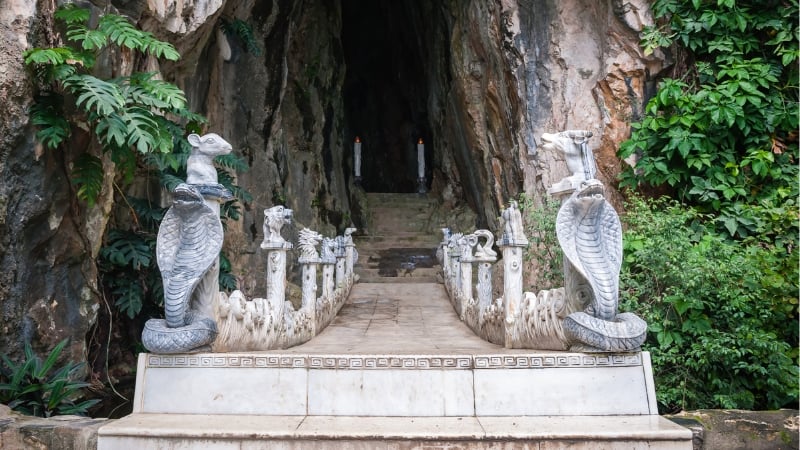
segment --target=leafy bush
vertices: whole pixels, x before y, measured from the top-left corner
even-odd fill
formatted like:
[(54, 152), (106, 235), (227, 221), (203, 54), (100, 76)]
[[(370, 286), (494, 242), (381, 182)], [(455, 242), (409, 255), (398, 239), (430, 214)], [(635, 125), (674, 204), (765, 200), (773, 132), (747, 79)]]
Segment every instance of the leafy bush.
[(636, 312), (648, 322), (648, 339), (644, 347), (652, 354), (660, 410), (711, 408), (773, 409), (788, 405), (797, 406), (798, 384), (798, 326), (798, 254), (796, 248), (753, 239), (736, 242), (714, 231), (707, 216), (668, 200), (647, 201), (634, 197), (623, 219), (628, 228), (624, 236), (625, 257), (621, 277), (621, 309)]
[(50, 417), (54, 415), (85, 414), (90, 407), (99, 401), (95, 399), (77, 402), (81, 390), (90, 384), (73, 380), (76, 371), (82, 367), (83, 363), (76, 364), (71, 362), (59, 368), (54, 368), (55, 364), (68, 340), (64, 340), (55, 346), (44, 361), (33, 352), (28, 342), (25, 347), (25, 361), (19, 364), (12, 362), (6, 355), (2, 355), (2, 365), (0, 365), (0, 401), (16, 411), (35, 416)]
[(533, 292), (561, 287), (564, 285), (563, 272), (563, 255), (556, 234), (556, 218), (561, 203), (551, 199), (545, 199), (543, 205), (536, 205), (531, 197), (526, 196), (523, 192), (518, 199), (519, 208), (522, 214), (525, 235), (529, 240), (529, 245), (524, 254), (525, 260), (532, 269), (529, 289)]
[[(180, 56), (171, 44), (156, 39), (152, 34), (138, 29), (125, 18), (114, 14), (100, 15), (95, 27), (89, 27), (90, 12), (67, 3), (54, 14), (66, 27), (66, 35), (70, 45), (52, 48), (35, 48), (25, 52), (25, 62), (34, 70), (40, 86), (31, 114), (33, 123), (40, 127), (37, 136), (46, 147), (54, 150), (67, 145), (73, 129), (80, 124), (89, 124), (94, 140), (116, 165), (115, 183), (116, 203), (122, 205), (127, 214), (114, 216), (98, 261), (102, 284), (121, 312), (133, 319), (143, 311), (149, 316), (161, 314), (162, 290), (160, 274), (155, 263), (155, 242), (158, 226), (166, 210), (159, 205), (160, 191), (155, 194), (156, 199), (127, 196), (119, 185), (132, 182), (135, 177), (158, 180), (163, 188), (171, 190), (186, 177), (186, 162), (192, 149), (184, 137), (189, 132), (199, 132), (206, 118), (189, 111), (184, 93), (171, 83), (158, 79), (157, 74), (136, 72), (112, 79), (99, 79), (92, 72), (97, 57), (109, 48), (176, 61)], [(75, 160), (71, 177), (78, 197), (92, 207), (99, 195), (105, 180), (101, 158), (84, 152)], [(218, 179), (238, 198), (221, 205), (222, 220), (240, 218), (238, 200), (251, 201), (250, 194), (236, 185), (234, 178), (228, 171), (246, 170), (245, 162), (233, 155), (219, 157)], [(235, 286), (235, 279), (229, 275), (230, 264), (222, 264), (221, 283), (226, 289)], [(117, 184), (117, 177), (126, 183)]]
[[(756, 235), (774, 226), (780, 228), (787, 217), (797, 217), (798, 177), (798, 23), (798, 5), (796, 1), (712, 1), (657, 0), (653, 5), (655, 16), (663, 20), (663, 27), (645, 29), (643, 43), (646, 53), (660, 47), (670, 47), (681, 57), (672, 77), (662, 80), (656, 95), (647, 103), (644, 120), (634, 124), (631, 138), (620, 146), (620, 157), (640, 156), (635, 168), (623, 174), (622, 186), (634, 187), (642, 184), (669, 187), (677, 198), (697, 206), (702, 212), (715, 212), (717, 227), (738, 238)], [(776, 215), (777, 224), (770, 223)]]

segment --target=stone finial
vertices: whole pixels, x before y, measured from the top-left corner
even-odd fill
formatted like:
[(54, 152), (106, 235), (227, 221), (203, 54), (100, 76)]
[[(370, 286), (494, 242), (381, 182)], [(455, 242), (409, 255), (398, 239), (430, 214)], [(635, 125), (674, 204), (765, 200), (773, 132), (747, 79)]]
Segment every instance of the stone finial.
[(220, 136), (214, 133), (209, 133), (202, 136), (192, 133), (187, 138), (188, 142), (192, 145), (192, 151), (187, 161), (187, 178), (186, 182), (189, 184), (205, 184), (210, 185), (218, 183), (217, 171), (213, 164), (213, 157), (229, 154), (232, 150), (232, 146)]
[(300, 251), (300, 255), (299, 262), (310, 262), (315, 263), (319, 262), (319, 254), (316, 248), (323, 240), (323, 236), (317, 232), (304, 227), (298, 234), (298, 247)]
[(557, 150), (564, 155), (568, 169), (571, 175), (563, 179), (549, 188), (547, 192), (553, 194), (571, 190), (577, 188), (582, 181), (595, 178), (597, 170), (592, 150), (588, 147), (588, 139), (594, 135), (591, 131), (581, 130), (568, 130), (553, 134), (544, 133), (541, 138), (544, 143), (543, 148), (550, 150)]
[(336, 242), (334, 238), (323, 237), (322, 241), (320, 258), (322, 263), (330, 264), (334, 264), (336, 261), (335, 250), (336, 252)]
[(280, 233), (283, 226), (291, 222), (293, 215), (293, 211), (281, 205), (278, 205), (264, 210), (264, 223), (263, 225), (264, 239), (260, 245), (262, 249), (279, 248), (291, 248), (292, 244), (284, 240)]
[(524, 233), (521, 214), (516, 201), (511, 200), (509, 207), (502, 211), (501, 216), (503, 223), (503, 233), (498, 245), (503, 246), (513, 246), (524, 247), (528, 245), (528, 241)]

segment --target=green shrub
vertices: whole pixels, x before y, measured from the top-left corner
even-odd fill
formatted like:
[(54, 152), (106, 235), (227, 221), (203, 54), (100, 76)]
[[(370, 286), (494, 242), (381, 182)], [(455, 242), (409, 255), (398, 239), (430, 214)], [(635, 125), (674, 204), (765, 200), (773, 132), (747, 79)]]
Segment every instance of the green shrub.
[(798, 384), (798, 255), (795, 244), (783, 245), (752, 239), (737, 242), (715, 231), (709, 217), (669, 200), (647, 201), (633, 197), (623, 219), (627, 227), (624, 237), (625, 256), (621, 277), (621, 310), (635, 312), (648, 322), (648, 338), (644, 349), (651, 351), (659, 405), (662, 412), (680, 409), (717, 408), (770, 409), (790, 405), (797, 406)]
[(531, 197), (527, 196), (523, 193), (518, 197), (518, 204), (522, 215), (525, 234), (529, 241), (529, 245), (524, 254), (525, 261), (532, 269), (528, 289), (534, 292), (561, 287), (564, 285), (563, 272), (563, 255), (556, 234), (556, 218), (561, 202), (547, 198), (542, 205), (536, 205)]
[(769, 218), (776, 214), (779, 222), (783, 220), (782, 208), (797, 217), (798, 180), (798, 38), (798, 1), (778, 1), (728, 0), (712, 1), (656, 0), (653, 6), (655, 15), (664, 25), (644, 30), (642, 44), (646, 53), (667, 46), (679, 59), (670, 78), (663, 79), (655, 96), (648, 102), (642, 122), (632, 123), (632, 137), (620, 146), (620, 157), (639, 156), (636, 167), (622, 174), (622, 186), (633, 187), (645, 185), (667, 187), (674, 196), (707, 212), (715, 212), (717, 228), (739, 238), (752, 236), (772, 226)]
[(77, 370), (81, 368), (83, 363), (76, 364), (71, 362), (56, 369), (55, 364), (68, 340), (64, 340), (55, 346), (44, 361), (33, 352), (29, 343), (25, 345), (25, 361), (16, 365), (4, 353), (0, 367), (0, 401), (14, 410), (30, 415), (44, 417), (75, 414), (84, 415), (90, 407), (100, 401), (95, 399), (78, 402), (82, 390), (90, 384), (73, 379)]
[[(88, 125), (95, 143), (115, 164), (115, 202), (123, 206), (126, 214), (113, 215), (98, 260), (101, 283), (120, 311), (132, 319), (143, 312), (147, 316), (160, 315), (162, 304), (161, 276), (155, 263), (155, 243), (158, 226), (167, 209), (159, 207), (159, 192), (153, 193), (153, 198), (137, 198), (126, 195), (123, 188), (136, 177), (158, 180), (163, 188), (171, 190), (186, 178), (186, 163), (192, 148), (184, 138), (188, 132), (199, 132), (205, 118), (192, 112), (181, 89), (151, 73), (134, 72), (129, 75), (110, 79), (98, 78), (93, 72), (96, 59), (108, 50), (125, 51), (137, 55), (176, 60), (181, 57), (171, 44), (158, 40), (150, 33), (137, 29), (127, 18), (113, 14), (103, 14), (90, 26), (90, 11), (68, 3), (56, 10), (55, 17), (66, 29), (67, 45), (50, 48), (34, 48), (24, 52), (25, 61), (35, 75), (39, 90), (31, 111), (32, 122), (40, 128), (36, 136), (49, 149), (58, 150), (68, 145), (73, 130)], [(91, 207), (96, 202), (104, 183), (103, 160), (89, 153), (82, 153), (74, 162), (71, 177), (77, 196)], [(232, 191), (237, 199), (221, 204), (221, 218), (237, 220), (240, 215), (238, 201), (251, 201), (251, 194), (237, 186), (229, 171), (246, 170), (246, 163), (231, 154), (217, 158), (219, 182)], [(230, 266), (224, 256), (220, 276), (221, 285), (227, 289), (235, 288), (236, 279), (229, 274)], [(245, 30), (244, 25), (237, 23), (237, 30)]]

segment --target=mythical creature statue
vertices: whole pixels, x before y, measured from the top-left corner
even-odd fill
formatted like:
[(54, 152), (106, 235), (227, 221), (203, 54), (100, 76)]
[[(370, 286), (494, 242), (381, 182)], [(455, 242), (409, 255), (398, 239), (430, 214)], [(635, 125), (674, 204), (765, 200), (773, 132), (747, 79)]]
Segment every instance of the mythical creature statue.
[(527, 245), (528, 241), (524, 233), (524, 228), (522, 222), (521, 214), (518, 207), (518, 203), (514, 200), (511, 200), (508, 208), (503, 211), (501, 216), (503, 224), (503, 234), (501, 238), (501, 245)]
[(264, 238), (261, 244), (261, 249), (274, 248), (284, 246), (288, 244), (282, 237), (280, 233), (283, 226), (288, 223), (291, 223), (293, 212), (292, 210), (279, 205), (264, 210), (264, 221), (263, 228)]
[(568, 170), (572, 174), (551, 187), (547, 192), (559, 192), (576, 188), (582, 181), (596, 178), (596, 167), (593, 154), (588, 145), (588, 139), (593, 135), (591, 131), (579, 130), (569, 130), (553, 134), (544, 133), (541, 138), (544, 144), (543, 148), (551, 150), (557, 150), (564, 154)]
[(324, 262), (335, 263), (336, 258), (335, 254), (336, 242), (334, 238), (324, 237), (322, 240), (320, 259)]
[(158, 353), (179, 353), (207, 350), (216, 337), (217, 329), (213, 317), (213, 303), (219, 291), (218, 282), (218, 257), (223, 241), (223, 229), (219, 217), (219, 204), (232, 198), (230, 192), (219, 184), (213, 162), (215, 156), (231, 153), (231, 145), (217, 135), (212, 133), (201, 137), (193, 133), (187, 138), (194, 148), (187, 164), (187, 182), (177, 186), (173, 192), (173, 205), (164, 216), (157, 237), (157, 262), (161, 271), (164, 289), (165, 319), (151, 319), (145, 325), (142, 337), (143, 343), (148, 350)]
[(562, 205), (557, 217), (556, 228), (558, 240), (565, 255), (576, 275), (585, 279), (591, 289), (586, 310), (569, 314), (564, 320), (564, 333), (573, 344), (571, 349), (586, 351), (627, 351), (639, 349), (645, 338), (646, 324), (642, 319), (631, 313), (618, 314), (618, 296), (619, 274), (622, 258), (622, 231), (618, 215), (604, 196), (604, 188), (601, 182), (595, 179), (582, 181), (578, 188)]
[(319, 254), (316, 248), (323, 240), (323, 236), (317, 232), (304, 227), (298, 234), (298, 247), (300, 251), (300, 259), (303, 260), (315, 261), (319, 260)]

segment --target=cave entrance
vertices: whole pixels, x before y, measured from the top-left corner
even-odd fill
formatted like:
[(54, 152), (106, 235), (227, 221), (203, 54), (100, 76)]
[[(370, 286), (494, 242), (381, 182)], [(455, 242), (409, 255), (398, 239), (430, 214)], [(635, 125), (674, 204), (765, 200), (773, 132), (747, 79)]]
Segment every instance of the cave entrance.
[(343, 90), (345, 119), (351, 166), (349, 172), (353, 176), (353, 144), (357, 135), (362, 142), (361, 183), (366, 192), (416, 192), (418, 175), (417, 145), (419, 138), (425, 142), (425, 171), (427, 187), (430, 187), (434, 147), (427, 107), (429, 77), (424, 62), (430, 52), (424, 46), (430, 44), (434, 34), (431, 30), (420, 29), (425, 0), (402, 1), (344, 0), (342, 4), (342, 41), (346, 72)]

